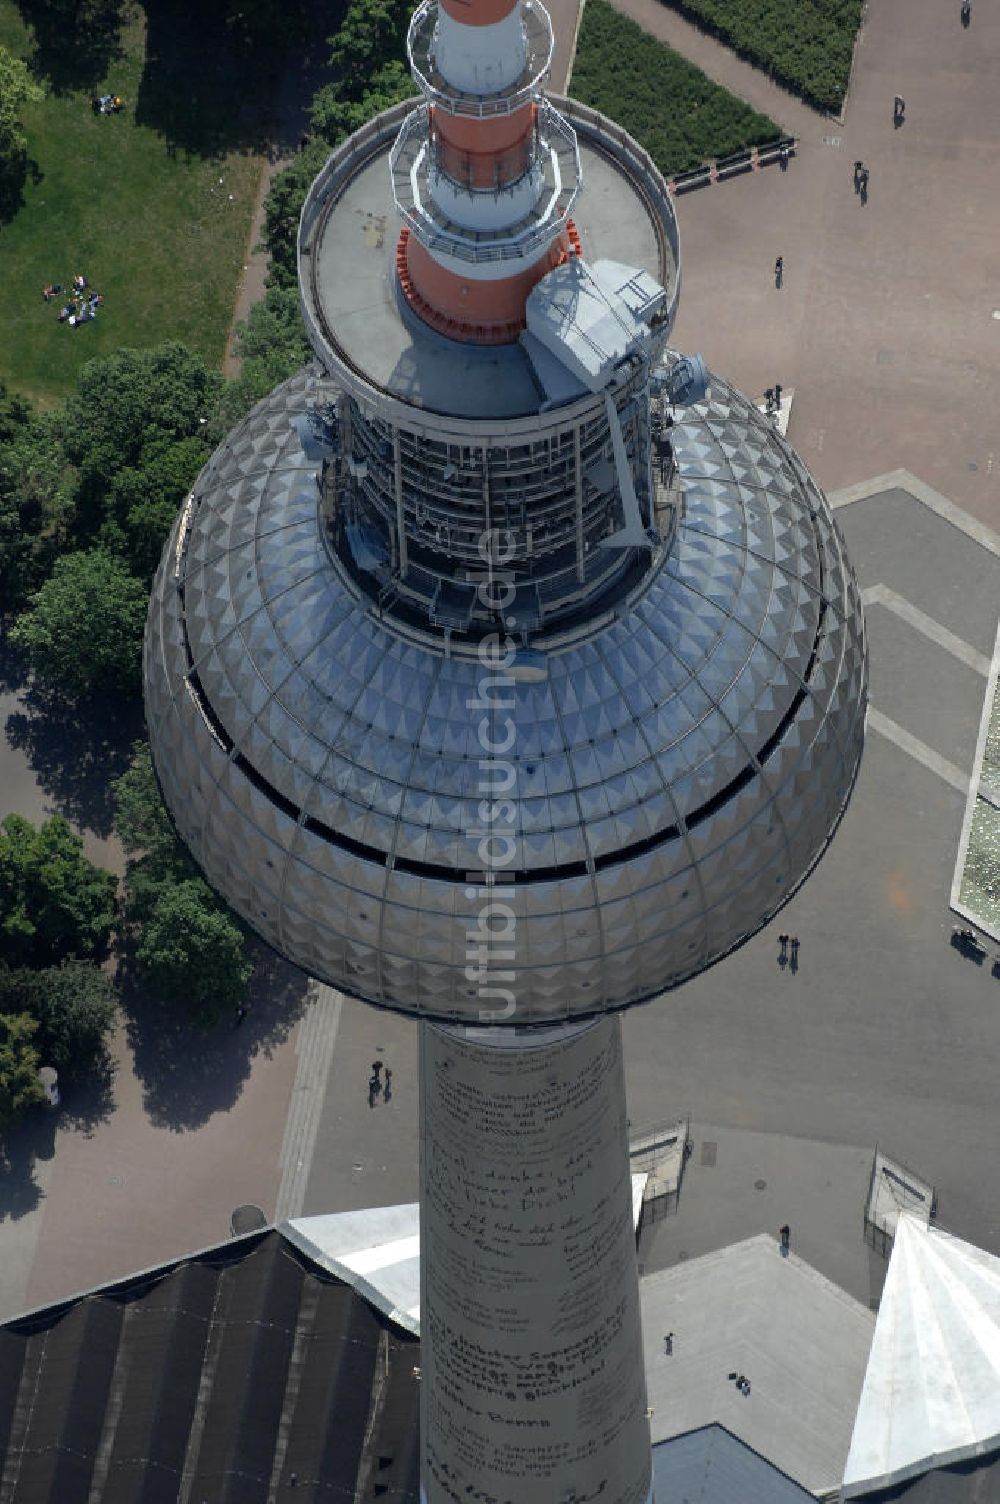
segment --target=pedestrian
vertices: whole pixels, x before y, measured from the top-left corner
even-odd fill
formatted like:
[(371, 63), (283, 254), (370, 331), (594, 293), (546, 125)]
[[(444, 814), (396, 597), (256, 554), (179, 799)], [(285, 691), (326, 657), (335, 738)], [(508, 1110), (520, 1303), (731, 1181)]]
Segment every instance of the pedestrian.
[(775, 408), (780, 411), (782, 392), (782, 387), (780, 384), (776, 384), (774, 388), (774, 400)]
[(894, 127), (898, 129), (904, 123), (905, 107), (905, 102), (902, 96), (897, 94), (894, 99)]
[(775, 262), (774, 272), (776, 288), (781, 288), (783, 280), (783, 256), (778, 255)]
[(779, 150), (779, 162), (782, 172), (787, 171), (789, 159), (789, 150), (787, 145), (782, 144)]
[(789, 941), (789, 934), (780, 934), (778, 938), (780, 950), (778, 960), (780, 965), (784, 965), (787, 960), (787, 953)]
[(765, 400), (766, 414), (770, 415), (772, 413), (774, 405), (774, 393), (773, 389), (769, 388), (765, 390)]
[(673, 1333), (672, 1331), (664, 1336), (664, 1345), (665, 1355), (672, 1355), (673, 1349)]
[(962, 0), (961, 11), (961, 21), (964, 28), (968, 28), (971, 17), (971, 5), (970, 0)]
[(857, 159), (854, 163), (854, 192), (859, 193), (861, 178), (864, 171), (864, 165), (863, 160)]
[(374, 1106), (380, 1090), (380, 1085), (378, 1077), (374, 1073), (369, 1077), (368, 1088), (368, 1097), (370, 1110)]
[(237, 1027), (243, 1023), (247, 1014), (247, 1010), (245, 1005), (241, 1004), (236, 1010), (235, 1023)]
[(371, 1067), (374, 1078), (378, 1081), (382, 1070), (382, 1062), (379, 1060), (374, 1060)]
[(783, 1224), (779, 1230), (780, 1244), (780, 1248), (782, 1255), (787, 1257), (789, 1252), (790, 1240), (790, 1228), (788, 1224)]

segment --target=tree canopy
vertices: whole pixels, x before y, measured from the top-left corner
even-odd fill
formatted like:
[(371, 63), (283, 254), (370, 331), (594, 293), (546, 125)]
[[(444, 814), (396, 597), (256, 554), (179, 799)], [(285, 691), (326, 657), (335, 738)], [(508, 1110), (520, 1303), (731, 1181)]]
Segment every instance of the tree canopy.
[(42, 1100), (43, 1091), (38, 1078), (39, 1058), (32, 1039), (38, 1026), (28, 1014), (0, 1015), (0, 1127), (8, 1126), (18, 1118), (26, 1108)]
[(117, 1013), (117, 997), (113, 979), (94, 962), (70, 959), (57, 966), (40, 969), (0, 967), (0, 1013), (29, 1014), (38, 1026), (34, 1044), (42, 1064), (54, 1066), (62, 1075), (77, 1076), (94, 1065), (105, 1049)]
[(195, 878), (162, 889), (140, 931), (136, 947), (136, 958), (145, 982), (165, 1001), (185, 1004), (206, 1022), (236, 1008), (242, 1003), (254, 967), (245, 953), (244, 938), (239, 925), (215, 903), (213, 893), (201, 879)]
[(142, 638), (147, 609), (147, 590), (119, 559), (105, 549), (97, 548), (66, 555), (56, 561), (49, 579), (32, 595), (30, 607), (9, 633), (12, 644), (24, 651), (37, 678), (60, 695), (73, 700), (101, 688), (137, 692), (140, 684)]
[(11, 814), (0, 825), (0, 959), (10, 964), (49, 965), (70, 956), (95, 957), (105, 953), (116, 912), (116, 880), (113, 874), (89, 862), (83, 854), (83, 842), (63, 817), (55, 815), (36, 829), (27, 819)]
[(135, 955), (141, 977), (164, 1001), (184, 1003), (206, 1023), (242, 1003), (252, 971), (243, 926), (220, 897), (203, 881), (192, 859), (175, 834), (157, 785), (148, 743), (136, 745), (131, 766), (115, 783), (115, 831), (130, 858), (126, 872), (126, 917), (136, 936)]
[(43, 96), (43, 91), (33, 80), (26, 64), (0, 46), (0, 202), (18, 193), (23, 179), (27, 150), (27, 139), (19, 117), (24, 103), (39, 101)]

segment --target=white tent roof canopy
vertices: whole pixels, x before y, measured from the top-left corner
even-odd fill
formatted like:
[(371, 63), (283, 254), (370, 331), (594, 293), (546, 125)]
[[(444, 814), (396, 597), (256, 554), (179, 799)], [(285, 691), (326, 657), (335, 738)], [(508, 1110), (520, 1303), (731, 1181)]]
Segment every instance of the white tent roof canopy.
[(844, 1501), (919, 1476), (927, 1470), (972, 1458), (1000, 1447), (1000, 1259), (923, 1222), (920, 1218), (905, 1212), (899, 1218), (840, 1495)]

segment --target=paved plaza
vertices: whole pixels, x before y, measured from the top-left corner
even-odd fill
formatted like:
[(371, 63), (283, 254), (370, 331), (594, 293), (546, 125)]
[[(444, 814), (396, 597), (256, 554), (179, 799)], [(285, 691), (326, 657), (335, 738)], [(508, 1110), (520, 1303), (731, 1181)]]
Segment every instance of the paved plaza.
[[(774, 925), (692, 984), (628, 1015), (624, 1025), (630, 1112), (635, 1125), (690, 1115), (694, 1148), (676, 1213), (645, 1233), (639, 1256), (653, 1269), (790, 1222), (796, 1252), (866, 1302), (877, 1297), (884, 1266), (860, 1237), (867, 1171), (876, 1142), (937, 1187), (941, 1226), (1000, 1252), (997, 1060), (1000, 1055), (1000, 980), (950, 946), (949, 897), (1000, 603), (1000, 482), (994, 458), (1000, 389), (1000, 298), (995, 249), (1000, 242), (1000, 119), (994, 100), (1000, 12), (978, 7), (969, 33), (959, 28), (957, 7), (924, 0), (870, 0), (843, 124), (812, 114), (753, 73), (747, 93), (801, 139), (788, 173), (767, 169), (678, 201), (685, 269), (676, 340), (752, 394), (779, 381), (796, 392), (788, 436), (833, 498), (865, 594), (871, 645), (871, 715), (861, 777), (839, 834), (812, 877)], [(417, 1176), (416, 1027), (408, 1021), (323, 994), (303, 1017), (256, 1039), (233, 1033), (192, 1062), (201, 1115), (158, 1113), (154, 1069), (122, 1037), (115, 1112), (88, 1136), (66, 1124), (26, 1131), (15, 1170), (0, 1182), (0, 1312), (5, 1314), (226, 1236), (231, 1207), (244, 1200), (285, 1216), (414, 1199)], [(0, 746), (5, 810), (59, 806), (32, 787), (32, 750)], [(369, 1106), (367, 1078), (376, 1057), (392, 1066), (392, 1099)], [(778, 929), (801, 937), (798, 974), (776, 966)], [(871, 165), (871, 201), (863, 209), (850, 188), (855, 157)], [(702, 37), (703, 67), (744, 69)], [(892, 95), (906, 96), (907, 125), (892, 131)], [(785, 287), (776, 293), (771, 272), (776, 253), (785, 256)], [(183, 1059), (157, 1067), (167, 1082), (183, 1080)], [(661, 12), (658, 0), (627, 0), (633, 14)], [(556, 15), (560, 38), (573, 24), (569, 4)]]

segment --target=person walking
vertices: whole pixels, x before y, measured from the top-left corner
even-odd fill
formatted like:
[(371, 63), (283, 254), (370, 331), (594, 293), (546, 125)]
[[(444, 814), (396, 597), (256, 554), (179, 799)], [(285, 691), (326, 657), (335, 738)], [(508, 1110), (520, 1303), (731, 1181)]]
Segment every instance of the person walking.
[(672, 1355), (673, 1349), (673, 1339), (674, 1335), (672, 1331), (664, 1335), (664, 1347), (665, 1355)]
[(897, 94), (894, 99), (894, 112), (893, 116), (894, 126), (897, 130), (904, 123), (905, 109), (905, 99)]
[(854, 163), (854, 176), (853, 180), (855, 193), (859, 193), (861, 177), (864, 171), (864, 165), (863, 160), (857, 159)]
[(783, 1224), (779, 1230), (780, 1248), (782, 1256), (787, 1257), (789, 1252), (790, 1244), (790, 1228), (788, 1224)]
[(774, 272), (776, 288), (780, 289), (783, 281), (783, 255), (778, 255), (775, 262)]

